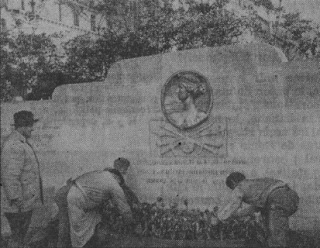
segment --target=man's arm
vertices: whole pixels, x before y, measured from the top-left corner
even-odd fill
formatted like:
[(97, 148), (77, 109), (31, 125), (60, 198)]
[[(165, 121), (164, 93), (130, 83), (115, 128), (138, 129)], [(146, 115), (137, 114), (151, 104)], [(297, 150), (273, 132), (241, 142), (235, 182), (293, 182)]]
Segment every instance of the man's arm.
[(246, 205), (241, 207), (236, 213), (235, 215), (239, 217), (244, 217), (249, 215), (253, 215), (256, 211), (257, 213), (257, 209), (256, 207), (252, 205), (246, 204)]
[(20, 178), (24, 164), (24, 150), (21, 144), (14, 142), (10, 143), (12, 144), (7, 144), (4, 148), (2, 152), (2, 180), (3, 186), (7, 196), (11, 203), (21, 207), (22, 203), (22, 187), (21, 183)]
[(133, 219), (131, 209), (128, 203), (124, 193), (122, 189), (118, 183), (114, 180), (112, 187), (111, 193), (121, 215), (124, 217), (125, 221), (129, 223), (133, 221)]
[(121, 186), (123, 190), (127, 200), (130, 206), (134, 205), (135, 204), (139, 204), (140, 202), (138, 198), (132, 190), (125, 184), (124, 184)]
[(220, 221), (223, 221), (229, 218), (233, 215), (235, 215), (236, 211), (241, 207), (242, 199), (243, 195), (239, 188), (235, 188), (232, 193), (232, 195), (230, 201), (218, 212), (217, 216)]

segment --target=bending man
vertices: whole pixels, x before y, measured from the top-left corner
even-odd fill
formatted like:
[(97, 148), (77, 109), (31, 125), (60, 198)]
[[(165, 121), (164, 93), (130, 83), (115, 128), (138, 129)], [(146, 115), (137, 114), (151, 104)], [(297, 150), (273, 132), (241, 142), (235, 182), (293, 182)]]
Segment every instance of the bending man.
[[(57, 247), (67, 247), (69, 237), (65, 232), (70, 229), (70, 236), (72, 247), (81, 247), (85, 246), (95, 233), (96, 226), (101, 222), (101, 212), (103, 203), (111, 198), (117, 206), (124, 219), (128, 224), (132, 222), (132, 213), (125, 193), (122, 187), (124, 180), (122, 174), (125, 174), (130, 164), (128, 160), (124, 158), (118, 158), (114, 164), (115, 169), (111, 169), (99, 170), (86, 173), (71, 181), (67, 182), (67, 185), (58, 190), (55, 198), (59, 207), (59, 238)], [(65, 222), (69, 219), (69, 223)]]
[[(241, 172), (233, 172), (226, 178), (226, 185), (233, 190), (231, 200), (222, 210), (218, 212), (218, 218), (221, 222), (232, 216), (243, 216), (248, 215), (256, 211), (260, 211), (264, 220), (264, 224), (268, 232), (268, 240), (267, 240), (269, 247), (287, 247), (289, 227), (289, 217), (297, 211), (298, 207), (299, 198), (296, 192), (289, 188), (287, 184), (280, 180), (269, 178), (247, 179), (245, 177)], [(242, 202), (249, 204), (251, 206), (241, 211), (237, 211), (241, 208)]]

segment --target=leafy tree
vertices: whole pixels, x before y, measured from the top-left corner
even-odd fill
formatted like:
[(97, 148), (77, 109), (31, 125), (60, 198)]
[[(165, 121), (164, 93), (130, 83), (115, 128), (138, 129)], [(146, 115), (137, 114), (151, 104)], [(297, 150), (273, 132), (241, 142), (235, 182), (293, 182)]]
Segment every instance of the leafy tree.
[(8, 81), (10, 73), (9, 69), (10, 67), (9, 65), (11, 61), (12, 63), (12, 57), (11, 59), (10, 54), (7, 48), (8, 43), (10, 42), (10, 38), (7, 32), (0, 32), (1, 52), (0, 57), (1, 55), (0, 72), (0, 91), (1, 101), (8, 101), (12, 99), (13, 91), (14, 90), (12, 85), (11, 85), (10, 81)]
[[(169, 52), (173, 50), (179, 50), (209, 46), (217, 46), (230, 44), (234, 43), (248, 25), (248, 19), (236, 17), (234, 14), (223, 11), (223, 6), (229, 1), (223, 0), (212, 3), (202, 3), (192, 0), (186, 1), (177, 6), (174, 4), (175, 0), (164, 0), (160, 5), (158, 1), (139, 1), (139, 5), (134, 14), (134, 20), (131, 15), (123, 16), (119, 25), (116, 23), (108, 28), (100, 38), (94, 38), (87, 36), (80, 36), (68, 42), (64, 47), (67, 54), (66, 73), (73, 76), (71, 77), (77, 82), (86, 81), (99, 80), (106, 76), (107, 70), (111, 64), (118, 60)], [(107, 1), (102, 1), (95, 7), (104, 13), (117, 13), (116, 4), (111, 4)], [(126, 4), (125, 1), (120, 1), (120, 6)], [(131, 19), (131, 25), (128, 24)], [(124, 23), (129, 25), (122, 25)]]
[[(249, 15), (245, 17), (240, 17), (225, 10), (225, 6), (230, 0), (222, 0), (211, 2), (205, 2), (193, 0), (142, 0), (138, 1), (114, 0), (96, 0), (89, 6), (104, 17), (107, 28), (98, 30), (100, 36), (81, 35), (63, 44), (64, 56), (60, 56), (50, 36), (20, 33), (16, 36), (5, 33), (0, 33), (1, 45), (1, 101), (8, 101), (15, 95), (20, 95), (29, 100), (49, 99), (55, 87), (61, 84), (87, 82), (101, 80), (106, 77), (109, 66), (118, 60), (151, 55), (173, 51), (210, 46), (210, 47), (234, 44), (248, 30), (254, 32), (261, 40), (278, 47), (284, 51), (289, 60), (314, 57), (320, 57), (320, 29), (310, 21), (303, 19), (296, 13), (284, 13), (283, 8), (275, 8), (270, 0), (249, 0), (256, 5), (265, 7), (267, 11), (281, 15), (272, 32), (266, 24), (262, 22), (254, 11), (248, 11)], [(28, 89), (33, 91), (27, 95)]]
[(130, 2), (126, 0), (97, 0), (92, 2), (91, 7), (93, 9), (101, 15), (105, 21), (106, 26), (108, 31), (113, 30), (113, 31), (118, 33), (128, 29), (128, 28), (132, 27), (132, 19), (129, 17), (132, 17), (134, 11), (133, 8), (133, 3)]
[(320, 32), (319, 28), (314, 25), (311, 20), (307, 20), (300, 17), (300, 13), (288, 13), (283, 15), (283, 21), (278, 26), (274, 35), (275, 43), (277, 45), (284, 51), (288, 58), (290, 60), (306, 58), (310, 58), (316, 56), (320, 52), (316, 50), (320, 48), (319, 45), (320, 38), (319, 34)]
[(182, 40), (178, 39), (179, 50), (182, 49), (210, 46), (212, 47), (217, 46), (228, 45), (236, 42), (237, 38), (241, 36), (243, 32), (248, 26), (248, 19), (246, 18), (237, 17), (234, 13), (224, 11), (224, 5), (229, 1), (218, 1), (212, 4), (206, 3), (198, 3), (194, 1), (190, 1), (188, 10), (186, 13), (182, 13), (183, 19), (180, 25), (176, 29), (178, 35), (183, 37)]
[(100, 47), (97, 47), (97, 42), (92, 38), (88, 35), (83, 35), (74, 38), (66, 43), (64, 47), (66, 53), (67, 61), (65, 62), (64, 71), (65, 74), (69, 75), (72, 81), (84, 82), (82, 81), (91, 81), (101, 77), (101, 73), (103, 70), (103, 60), (105, 55)]
[(15, 94), (23, 97), (23, 99), (28, 99), (28, 91), (33, 89), (34, 87), (47, 89), (52, 87), (51, 83), (49, 87), (47, 82), (52, 80), (51, 77), (52, 73), (56, 73), (59, 69), (59, 58), (57, 57), (56, 48), (49, 36), (42, 34), (26, 34), (21, 32), (14, 36), (8, 33), (2, 32), (1, 35), (1, 55), (2, 59), (1, 68), (1, 100), (3, 101), (12, 99)]
[[(320, 41), (320, 30), (318, 26), (310, 20), (305, 19), (301, 18), (300, 13), (278, 13), (282, 15), (281, 19), (275, 24), (273, 32), (269, 32), (269, 30), (266, 30), (255, 24), (254, 28), (258, 36), (262, 38), (262, 40), (272, 45), (279, 47), (285, 54), (288, 60), (299, 60), (307, 58), (312, 58), (319, 57)], [(283, 12), (283, 9), (279, 9), (278, 11)]]

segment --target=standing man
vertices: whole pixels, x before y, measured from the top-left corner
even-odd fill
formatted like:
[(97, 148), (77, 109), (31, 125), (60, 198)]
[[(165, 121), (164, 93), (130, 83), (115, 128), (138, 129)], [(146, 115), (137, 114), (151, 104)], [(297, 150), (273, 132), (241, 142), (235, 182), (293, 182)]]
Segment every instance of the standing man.
[(34, 150), (30, 144), (29, 139), (33, 130), (34, 123), (38, 121), (30, 111), (20, 111), (14, 114), (14, 125), (15, 129), (9, 136), (3, 145), (1, 156), (1, 162), (2, 196), (2, 207), (5, 215), (8, 220), (11, 229), (12, 235), (9, 246), (14, 247), (23, 247), (25, 242), (24, 239), (30, 224), (33, 210), (41, 196), (42, 185), (39, 185), (41, 181), (39, 163)]
[[(268, 238), (267, 240), (269, 247), (288, 247), (289, 217), (296, 212), (298, 208), (299, 198), (296, 192), (289, 188), (287, 184), (280, 180), (269, 178), (247, 179), (241, 172), (233, 172), (226, 178), (226, 185), (233, 190), (231, 201), (218, 212), (218, 218), (221, 222), (232, 216), (243, 216), (248, 215), (254, 212), (260, 211), (264, 220), (265, 229), (269, 231), (267, 232)], [(241, 208), (242, 202), (249, 204), (251, 207), (238, 211)]]

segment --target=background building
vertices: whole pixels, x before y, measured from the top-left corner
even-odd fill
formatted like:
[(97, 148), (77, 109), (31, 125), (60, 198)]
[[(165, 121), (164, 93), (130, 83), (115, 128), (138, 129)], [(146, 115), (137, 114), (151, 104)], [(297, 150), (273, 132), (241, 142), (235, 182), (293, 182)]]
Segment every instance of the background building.
[(32, 33), (60, 34), (65, 37), (71, 38), (75, 36), (87, 33), (94, 35), (99, 35), (99, 32), (106, 23), (102, 21), (102, 17), (97, 15), (96, 11), (90, 8), (90, 4), (84, 4), (80, 1), (70, 0), (59, 0), (55, 1), (51, 0), (2, 0), (1, 9), (1, 30), (14, 31), (22, 31), (28, 33)]

